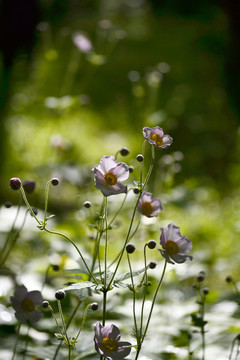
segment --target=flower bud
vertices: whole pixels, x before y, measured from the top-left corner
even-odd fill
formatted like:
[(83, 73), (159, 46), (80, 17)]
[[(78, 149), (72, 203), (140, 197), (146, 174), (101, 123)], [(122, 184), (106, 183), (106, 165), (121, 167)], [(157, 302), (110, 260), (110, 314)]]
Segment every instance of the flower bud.
[[(32, 210), (35, 216), (36, 215), (38, 214), (38, 210), (36, 208), (32, 208)], [(31, 215), (32, 215), (32, 214), (31, 213)]]
[(132, 173), (134, 171), (134, 167), (132, 166), (130, 166), (128, 167), (129, 173)]
[(91, 308), (94, 312), (95, 311), (98, 309), (98, 303), (95, 302), (91, 304)]
[(66, 294), (64, 290), (59, 290), (55, 292), (55, 297), (56, 299), (61, 301), (62, 300), (65, 298)]
[(147, 244), (149, 249), (154, 249), (155, 248), (157, 244), (155, 240), (150, 240)]
[(89, 201), (85, 201), (84, 204), (83, 204), (85, 208), (90, 208), (91, 206), (91, 202)]
[(228, 275), (225, 280), (226, 280), (227, 283), (229, 283), (233, 281), (232, 277), (229, 275)]
[(20, 189), (21, 185), (21, 180), (18, 178), (11, 178), (10, 181), (10, 185), (11, 189), (16, 190)]
[(25, 181), (24, 181), (22, 185), (26, 193), (32, 193), (34, 190), (36, 185), (35, 181), (31, 180), (27, 180)]
[(52, 267), (53, 271), (57, 271), (55, 272), (59, 271), (60, 268), (59, 265), (55, 264), (52, 264)]
[(197, 277), (197, 281), (199, 282), (203, 282), (205, 280), (205, 276), (203, 274), (199, 273), (199, 275)]
[(144, 158), (142, 154), (138, 154), (136, 158), (137, 161), (139, 162), (143, 162)]
[(150, 262), (149, 264), (149, 268), (152, 269), (156, 268), (156, 265), (158, 265), (154, 262)]
[(134, 245), (130, 243), (126, 245), (126, 249), (127, 253), (132, 254), (135, 250), (136, 249)]
[(203, 288), (202, 291), (204, 295), (210, 294), (209, 293), (209, 289), (206, 287), (207, 288)]
[(6, 201), (5, 204), (4, 204), (6, 208), (10, 208), (12, 206), (12, 202), (8, 201)]
[(51, 179), (51, 182), (53, 186), (57, 186), (59, 183), (59, 179), (58, 178), (55, 178)]
[(43, 301), (42, 304), (43, 308), (48, 308), (49, 304), (49, 302), (47, 301)]
[(134, 188), (133, 191), (135, 194), (139, 194), (140, 192), (141, 191), (137, 188)]
[(123, 156), (126, 156), (130, 153), (128, 148), (124, 147), (120, 150), (120, 154)]

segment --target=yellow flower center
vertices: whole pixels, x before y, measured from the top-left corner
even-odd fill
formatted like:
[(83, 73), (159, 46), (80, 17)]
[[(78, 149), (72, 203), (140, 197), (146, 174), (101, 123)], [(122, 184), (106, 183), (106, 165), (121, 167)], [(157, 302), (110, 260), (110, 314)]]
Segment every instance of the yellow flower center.
[(107, 185), (113, 185), (117, 184), (117, 176), (110, 171), (106, 173), (105, 172), (104, 178)]
[(141, 206), (143, 214), (147, 216), (151, 215), (153, 211), (153, 205), (149, 202), (143, 202)]
[(21, 306), (24, 312), (32, 312), (35, 308), (35, 306), (32, 300), (28, 298), (27, 298), (23, 299), (23, 300), (21, 304)]
[(155, 133), (151, 135), (150, 139), (154, 141), (156, 144), (156, 146), (160, 146), (159, 147), (163, 145), (164, 145), (164, 143), (162, 138), (159, 134), (155, 134)]
[(177, 243), (171, 240), (168, 240), (165, 245), (165, 249), (167, 253), (167, 254), (171, 255), (175, 255), (179, 253), (179, 247)]
[(118, 344), (116, 340), (110, 337), (104, 337), (102, 343), (102, 348), (103, 346), (104, 350), (111, 351), (117, 351), (118, 347)]

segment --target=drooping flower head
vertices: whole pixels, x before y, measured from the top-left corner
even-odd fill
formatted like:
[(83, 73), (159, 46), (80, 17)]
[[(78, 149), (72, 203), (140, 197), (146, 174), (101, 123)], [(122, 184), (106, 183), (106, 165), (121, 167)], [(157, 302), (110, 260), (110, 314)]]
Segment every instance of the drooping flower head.
[(152, 217), (157, 216), (158, 213), (162, 211), (162, 206), (160, 201), (161, 200), (157, 198), (152, 200), (152, 194), (149, 192), (143, 191), (143, 192), (139, 201), (138, 206), (139, 209), (142, 214), (148, 217)]
[(122, 162), (118, 163), (113, 156), (103, 156), (100, 161), (99, 165), (91, 170), (95, 173), (95, 187), (100, 190), (106, 197), (111, 195), (123, 193), (127, 193), (127, 186), (123, 185), (120, 181), (123, 181), (129, 178), (129, 173), (128, 166)]
[(22, 323), (24, 324), (37, 322), (43, 315), (42, 313), (37, 310), (36, 311), (36, 307), (42, 305), (43, 299), (41, 294), (40, 291), (32, 291), (28, 292), (27, 288), (23, 285), (16, 287), (14, 295), (10, 299), (12, 306), (15, 311), (15, 315), (17, 319), (18, 320)]
[(158, 148), (160, 149), (164, 149), (170, 146), (171, 145), (173, 140), (169, 135), (165, 134), (164, 135), (163, 129), (158, 126), (152, 128), (146, 127), (143, 128), (143, 135), (151, 145), (153, 145)]
[(187, 253), (191, 251), (192, 247), (192, 243), (190, 239), (186, 236), (182, 236), (178, 227), (171, 223), (166, 229), (160, 228), (161, 232), (162, 232), (160, 238), (160, 243), (163, 249), (158, 249), (161, 253), (163, 257), (167, 260), (168, 263), (174, 264), (174, 262), (179, 263), (183, 263), (188, 259), (192, 260), (192, 256), (186, 255)]
[(94, 324), (95, 335), (94, 338), (95, 348), (98, 353), (105, 358), (109, 360), (122, 360), (130, 354), (131, 350), (131, 343), (127, 342), (120, 341), (121, 336), (120, 330), (114, 325), (103, 326), (98, 322)]

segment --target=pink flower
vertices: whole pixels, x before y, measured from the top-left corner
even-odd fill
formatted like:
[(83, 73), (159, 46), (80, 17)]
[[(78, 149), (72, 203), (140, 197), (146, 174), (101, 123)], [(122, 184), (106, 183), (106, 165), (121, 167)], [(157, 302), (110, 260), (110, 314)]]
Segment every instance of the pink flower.
[(15, 311), (15, 315), (18, 320), (22, 323), (24, 324), (37, 322), (43, 315), (43, 314), (36, 310), (36, 307), (42, 305), (42, 303), (43, 299), (41, 294), (40, 291), (32, 291), (28, 292), (27, 288), (23, 285), (17, 287), (15, 291), (14, 296), (10, 298), (10, 300), (12, 304), (12, 306)]
[(94, 340), (95, 344), (95, 348), (98, 353), (105, 358), (109, 360), (122, 360), (130, 354), (131, 350), (131, 343), (127, 342), (119, 341), (121, 337), (119, 329), (115, 325), (103, 326), (98, 322), (94, 325), (95, 335)]
[(161, 204), (160, 199), (157, 198), (152, 200), (152, 194), (149, 192), (144, 191), (142, 194), (138, 204), (138, 207), (141, 213), (146, 216), (148, 217), (152, 217), (157, 216), (158, 213), (162, 211), (162, 207)]
[(166, 229), (160, 228), (161, 232), (160, 240), (160, 244), (161, 244), (163, 249), (158, 249), (161, 253), (163, 257), (167, 260), (168, 263), (174, 264), (174, 262), (179, 263), (183, 263), (188, 259), (192, 260), (192, 256), (185, 255), (192, 250), (192, 243), (190, 239), (185, 236), (182, 236), (180, 232), (180, 228), (171, 223)]
[(152, 128), (146, 127), (143, 128), (143, 135), (147, 140), (149, 143), (155, 146), (160, 149), (164, 149), (168, 147), (172, 144), (173, 139), (168, 135), (164, 134), (163, 129), (158, 126)]
[(123, 185), (120, 181), (125, 181), (129, 177), (129, 173), (128, 166), (122, 162), (118, 164), (113, 156), (103, 156), (100, 161), (100, 164), (92, 169), (95, 175), (95, 187), (100, 190), (105, 197), (112, 195), (123, 193), (127, 193), (127, 186)]

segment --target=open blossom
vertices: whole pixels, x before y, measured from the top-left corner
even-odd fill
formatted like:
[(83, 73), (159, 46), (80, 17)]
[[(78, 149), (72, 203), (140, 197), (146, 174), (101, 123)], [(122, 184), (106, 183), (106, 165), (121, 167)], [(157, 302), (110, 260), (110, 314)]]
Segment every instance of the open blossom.
[(91, 170), (95, 173), (95, 187), (100, 190), (104, 196), (108, 196), (123, 193), (127, 193), (127, 186), (123, 185), (120, 181), (123, 181), (129, 178), (129, 173), (128, 166), (122, 162), (118, 163), (113, 156), (103, 156), (100, 161), (99, 165)]
[(165, 134), (164, 135), (163, 129), (158, 126), (152, 128), (146, 127), (143, 128), (143, 135), (147, 140), (149, 143), (157, 147), (157, 148), (164, 149), (170, 146), (171, 145), (173, 140), (169, 135)]
[(152, 200), (152, 194), (149, 192), (144, 191), (142, 194), (138, 204), (138, 207), (139, 209), (142, 214), (148, 217), (152, 217), (157, 216), (158, 213), (162, 211), (162, 206), (160, 201), (161, 200), (157, 198)]
[(27, 288), (23, 285), (17, 287), (15, 291), (14, 296), (10, 298), (10, 300), (12, 304), (12, 306), (15, 311), (15, 315), (18, 320), (22, 323), (24, 324), (37, 322), (43, 315), (42, 313), (37, 310), (36, 311), (36, 307), (42, 305), (42, 303), (43, 299), (41, 294), (40, 291), (32, 291), (28, 292)]
[(187, 253), (191, 251), (192, 247), (192, 243), (190, 239), (186, 236), (182, 236), (178, 227), (171, 223), (166, 229), (160, 228), (161, 232), (162, 232), (160, 238), (160, 243), (163, 249), (158, 249), (161, 253), (163, 257), (167, 260), (168, 263), (174, 264), (174, 262), (179, 263), (183, 263), (188, 259), (192, 260), (192, 256), (186, 255)]
[(98, 353), (105, 358), (109, 360), (122, 360), (130, 354), (131, 350), (131, 343), (127, 342), (120, 341), (121, 336), (120, 330), (114, 325), (103, 326), (98, 322), (94, 324), (95, 335), (94, 338), (95, 348)]

